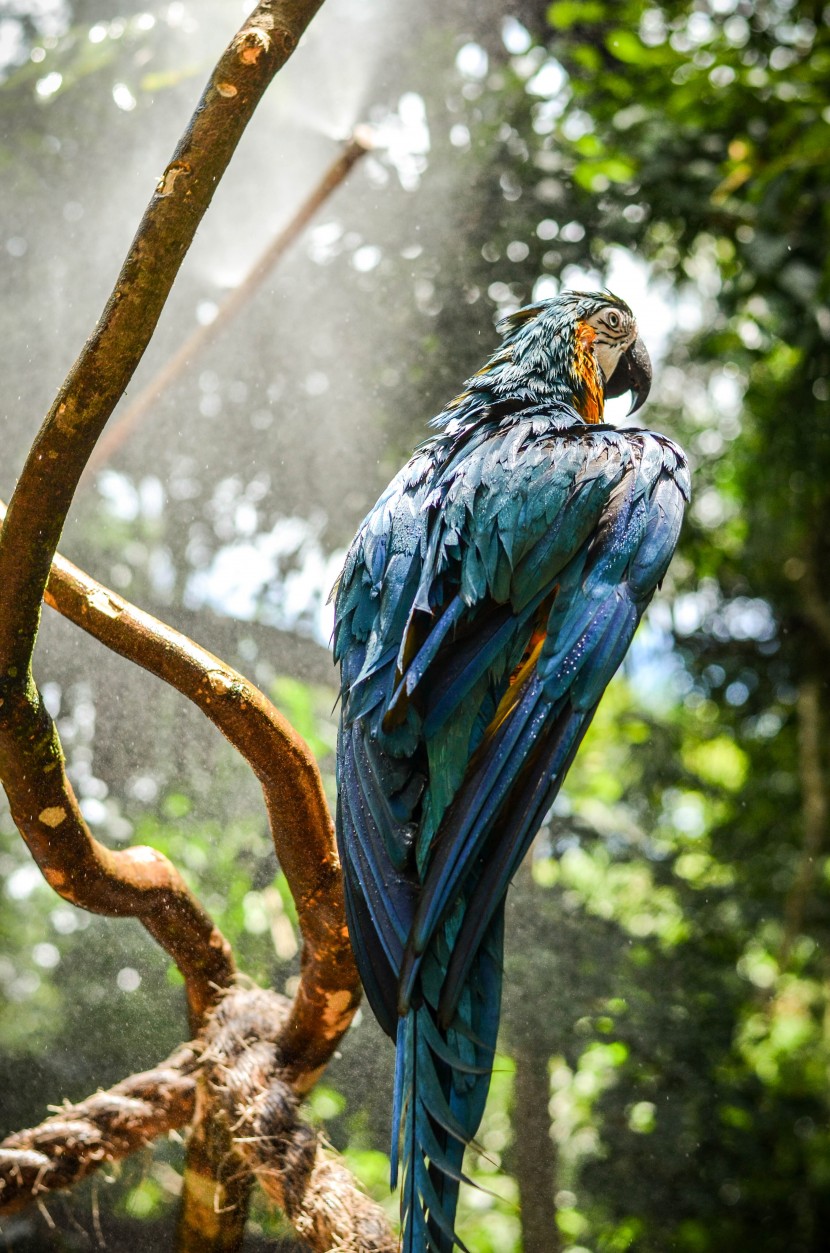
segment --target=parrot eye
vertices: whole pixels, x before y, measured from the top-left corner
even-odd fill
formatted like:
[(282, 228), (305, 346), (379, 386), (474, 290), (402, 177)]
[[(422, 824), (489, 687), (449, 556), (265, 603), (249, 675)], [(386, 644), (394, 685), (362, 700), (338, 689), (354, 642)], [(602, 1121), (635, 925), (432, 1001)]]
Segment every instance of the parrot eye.
[(606, 321), (610, 329), (615, 330), (619, 329), (621, 325), (621, 319), (619, 314), (616, 311), (612, 310), (607, 314)]

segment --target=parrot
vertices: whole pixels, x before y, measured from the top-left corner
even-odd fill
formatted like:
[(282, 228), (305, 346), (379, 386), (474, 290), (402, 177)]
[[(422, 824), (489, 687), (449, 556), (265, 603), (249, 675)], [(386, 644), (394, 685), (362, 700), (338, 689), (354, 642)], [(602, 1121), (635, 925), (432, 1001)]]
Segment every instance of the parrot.
[(454, 1231), (463, 1157), (481, 1122), (494, 1062), (503, 972), (504, 907), (507, 889), (555, 798), (608, 683), (625, 655), (642, 614), (667, 571), (690, 495), (689, 467), (681, 448), (659, 433), (604, 422), (604, 400), (632, 393), (631, 415), (643, 405), (651, 386), (651, 362), (629, 305), (609, 292), (565, 291), (512, 312), (498, 325), (503, 337), (493, 355), (431, 423), (432, 430), (360, 525), (334, 589), (333, 655), (340, 668), (336, 830), (350, 936), (367, 999), (382, 1029), (396, 1043), (390, 1186), (401, 1186), (402, 1253), (447, 1253), (465, 1247)]

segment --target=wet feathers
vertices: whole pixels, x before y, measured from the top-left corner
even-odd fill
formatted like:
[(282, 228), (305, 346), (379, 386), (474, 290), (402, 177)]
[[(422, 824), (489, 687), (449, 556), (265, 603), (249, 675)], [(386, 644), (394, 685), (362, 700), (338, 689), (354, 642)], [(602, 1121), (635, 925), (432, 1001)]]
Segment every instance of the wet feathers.
[(597, 420), (596, 397), (611, 391), (594, 358), (588, 319), (609, 318), (632, 343), (637, 331), (627, 306), (607, 294), (568, 293), (513, 315), (499, 350), (436, 421), (437, 432), (416, 451), (362, 523), (348, 554), (336, 593), (335, 655), (341, 666), (342, 712), (338, 745), (338, 831), (350, 931), (368, 999), (382, 1027), (397, 1042), (392, 1177), (402, 1176), (403, 1253), (447, 1253), (458, 1243), (454, 1223), (464, 1148), (474, 1136), (484, 1109), (498, 1031), (505, 893), (560, 786), (608, 681), (618, 667), (675, 547), (690, 484), (684, 455), (669, 439), (644, 431), (614, 429)]

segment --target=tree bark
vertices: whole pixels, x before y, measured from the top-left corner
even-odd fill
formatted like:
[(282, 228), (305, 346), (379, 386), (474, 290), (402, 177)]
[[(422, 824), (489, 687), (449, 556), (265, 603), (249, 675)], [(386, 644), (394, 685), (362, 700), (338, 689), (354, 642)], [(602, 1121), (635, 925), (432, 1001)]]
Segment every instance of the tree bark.
[[(360, 996), (360, 984), (347, 932), (342, 880), (333, 827), (318, 766), (308, 746), (267, 698), (241, 674), (179, 632), (141, 610), (56, 554), (45, 594), (46, 602), (105, 646), (158, 677), (190, 700), (208, 717), (250, 765), (261, 782), (277, 859), (284, 871), (297, 908), (303, 943), (300, 984), (279, 1046), (284, 1067), (290, 1067), (298, 1090), (310, 1089), (354, 1017)], [(60, 858), (60, 873), (71, 882), (73, 864)], [(0, 539), (5, 508), (0, 500)]]
[[(109, 849), (92, 838), (68, 779), (60, 739), (34, 682), (32, 661), (43, 599), (66, 516), (93, 449), (147, 347), (176, 276), (221, 177), (264, 91), (295, 48), (323, 0), (261, 0), (221, 57), (186, 130), (149, 203), (105, 309), (60, 390), (34, 442), (15, 489), (0, 536), (0, 772), (14, 820), (49, 884), (66, 899), (95, 913), (137, 917), (176, 962), (184, 977), (193, 1031), (235, 977), (230, 946), (168, 860), (152, 848)], [(260, 770), (273, 829), (301, 827), (324, 853), (318, 861), (302, 841), (285, 841), (284, 868), (299, 888), (298, 908), (307, 915), (301, 991), (287, 1022), (282, 1054), (292, 1065), (296, 1091), (312, 1084), (352, 1017), (358, 996), (357, 978), (349, 959), (336, 960), (348, 945), (332, 828), (313, 760), (299, 737), (283, 734), (292, 762), (283, 755)], [(241, 1172), (237, 1183), (229, 1164), (229, 1110), (211, 1102), (205, 1089), (185, 1180), (182, 1247), (230, 1250), (242, 1241), (250, 1172)], [(205, 701), (243, 715), (248, 734), (260, 715), (270, 719), (254, 692), (213, 658), (206, 672), (203, 654), (195, 659), (196, 684)], [(188, 651), (181, 641), (171, 650), (160, 623), (141, 635), (134, 622), (126, 637), (133, 648), (139, 638), (180, 660)], [(117, 617), (133, 607), (119, 605), (105, 589), (94, 588), (84, 607)], [(219, 1206), (205, 1203), (205, 1180), (221, 1193)], [(288, 813), (286, 803), (300, 793), (299, 813)], [(329, 973), (336, 984), (330, 995), (324, 984)]]
[(784, 933), (780, 953), (780, 964), (783, 969), (788, 964), (794, 944), (803, 928), (805, 914), (816, 878), (817, 862), (826, 840), (828, 804), (823, 758), (823, 733), (820, 683), (816, 678), (806, 678), (800, 685), (797, 701), (799, 768), (802, 801), (803, 843), (796, 873), (785, 902), (784, 913)]
[(192, 1031), (235, 971), (229, 946), (169, 862), (153, 849), (135, 848), (114, 852), (95, 841), (86, 825), (66, 773), (60, 741), (35, 684), (32, 661), (44, 593), (60, 535), (79, 480), (99, 436), (147, 347), (181, 264), (217, 186), (266, 87), (291, 54), (323, 0), (262, 0), (222, 55), (172, 159), (156, 187), (104, 311), (61, 388), (30, 451), (11, 500), (0, 538), (0, 771), (14, 821), (51, 886), (69, 900), (96, 913), (137, 917), (174, 959), (185, 977)]
[(554, 1193), (556, 1170), (556, 1149), (550, 1134), (551, 1121), (549, 1113), (550, 1087), (546, 1057), (540, 1053), (518, 1051), (515, 1058), (516, 1068), (514, 1086), (514, 1135), (513, 1154), (520, 1201), (524, 1253), (559, 1253), (563, 1246), (557, 1225)]
[(216, 1108), (207, 1080), (200, 1076), (196, 1083), (195, 1115), (188, 1136), (181, 1205), (178, 1218), (175, 1242), (176, 1253), (235, 1253), (242, 1245), (253, 1182), (253, 1177), (234, 1148), (231, 1128), (225, 1111)]

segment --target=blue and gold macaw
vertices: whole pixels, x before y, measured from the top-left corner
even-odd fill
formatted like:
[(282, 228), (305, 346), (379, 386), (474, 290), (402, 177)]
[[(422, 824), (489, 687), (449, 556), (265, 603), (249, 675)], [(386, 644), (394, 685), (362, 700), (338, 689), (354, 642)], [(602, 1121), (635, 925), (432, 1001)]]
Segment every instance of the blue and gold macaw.
[(630, 308), (610, 293), (566, 293), (519, 310), (505, 320), (500, 348), (431, 425), (437, 428), (390, 484), (357, 532), (336, 589), (335, 655), (342, 669), (342, 710), (338, 746), (338, 831), (350, 932), (368, 999), (383, 1029), (397, 1042), (391, 1184), (402, 1174), (403, 1253), (450, 1253), (455, 1245), (454, 1222), (464, 1149), (475, 1135), (485, 1106), (499, 1022), (505, 894), (562, 782), (608, 682), (617, 669), (674, 550), (690, 485), (682, 450), (661, 435), (603, 424), (604, 399), (633, 391), (633, 413), (648, 394), (652, 369)]

